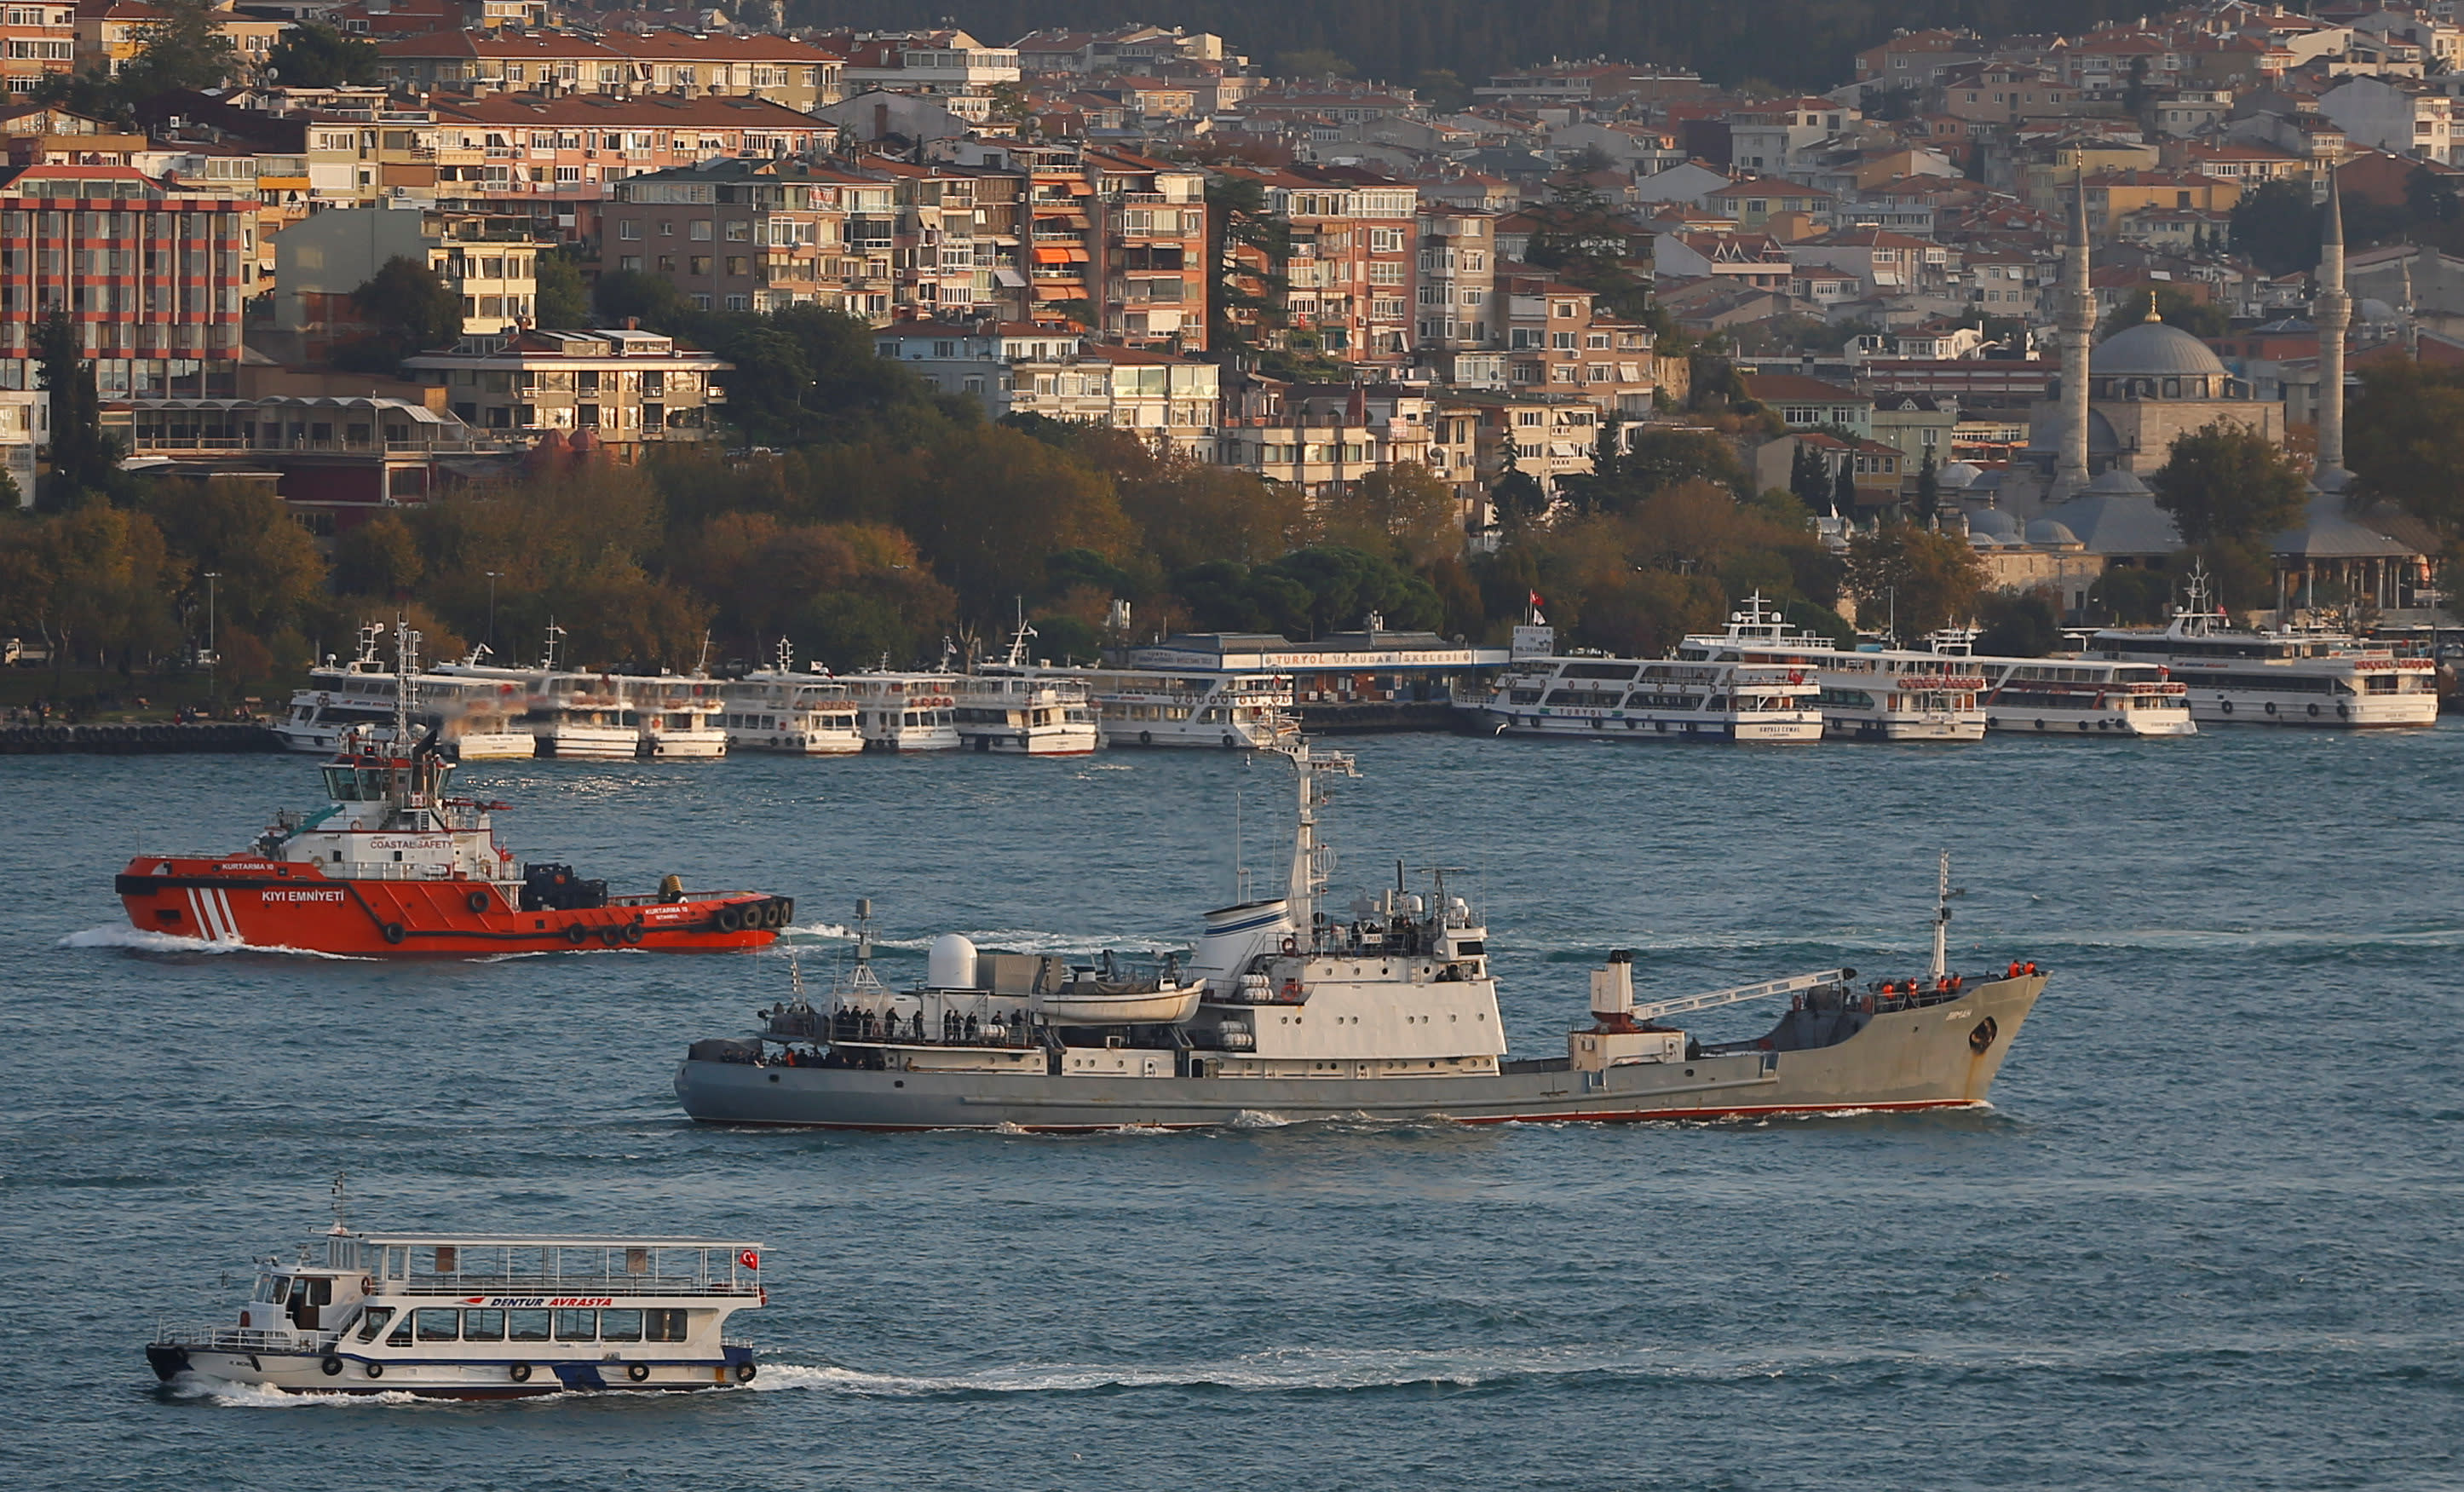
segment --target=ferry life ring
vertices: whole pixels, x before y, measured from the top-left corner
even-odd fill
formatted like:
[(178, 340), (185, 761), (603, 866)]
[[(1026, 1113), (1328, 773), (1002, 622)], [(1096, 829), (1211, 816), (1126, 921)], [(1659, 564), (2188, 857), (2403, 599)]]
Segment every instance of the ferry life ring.
[(392, 945), (397, 945), (403, 942), (407, 935), (407, 931), (401, 922), (386, 922), (381, 926), (380, 932), (385, 942)]
[(2307, 713), (2310, 717), (2317, 718), (2321, 713), (2321, 707), (2314, 702), (2307, 707)]
[(588, 933), (583, 924), (577, 922), (566, 926), (564, 936), (569, 945), (579, 946), (586, 940)]
[(1226, 733), (1221, 737), (1221, 746), (1230, 749), (1237, 747), (1237, 740), (1233, 735)]
[(384, 1375), (385, 1366), (382, 1362), (368, 1361), (363, 1364), (363, 1371), (365, 1376), (370, 1379), (380, 1378)]
[(2228, 714), (2232, 713), (2234, 707), (2231, 700), (2219, 700), (2219, 708), (2222, 713)]
[(531, 1365), (525, 1362), (514, 1362), (508, 1366), (508, 1373), (511, 1380), (517, 1383), (526, 1382), (530, 1379), (533, 1370)]
[(490, 898), (486, 892), (474, 890), (466, 895), (466, 905), (469, 911), (474, 914), (484, 913), (488, 910)]
[(756, 1377), (758, 1371), (756, 1365), (750, 1362), (737, 1363), (734, 1371), (734, 1376), (738, 1383), (750, 1383)]
[(1287, 955), (1296, 954), (1298, 947), (1296, 937), (1287, 935), (1282, 941), (1281, 949), (1282, 953)]
[(2267, 714), (2273, 715), (2277, 713), (2277, 704), (2273, 701), (2269, 701), (2264, 705), (2264, 710)]
[(1153, 742), (1153, 734), (1148, 731), (1141, 731), (1138, 735), (1139, 744), (1143, 746), (1151, 746)]
[(646, 1381), (649, 1375), (649, 1366), (644, 1363), (636, 1362), (627, 1365), (626, 1375), (631, 1382), (638, 1383)]
[(319, 1364), (320, 1371), (326, 1376), (336, 1376), (343, 1371), (343, 1364), (338, 1356), (328, 1355), (321, 1359)]
[(628, 945), (637, 945), (642, 941), (644, 934), (644, 925), (638, 920), (625, 924), (621, 933), (623, 941)]
[(2343, 704), (2340, 704), (2336, 707), (2338, 718), (2343, 718), (2348, 717), (2349, 713), (2348, 707)]

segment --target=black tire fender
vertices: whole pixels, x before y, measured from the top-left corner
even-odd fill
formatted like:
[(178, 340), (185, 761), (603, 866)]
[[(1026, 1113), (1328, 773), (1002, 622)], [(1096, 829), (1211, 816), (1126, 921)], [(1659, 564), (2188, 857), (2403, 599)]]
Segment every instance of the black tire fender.
[(621, 934), (623, 941), (628, 945), (637, 945), (642, 941), (644, 934), (644, 925), (638, 920), (625, 924)]
[(526, 1362), (514, 1362), (508, 1366), (509, 1376), (512, 1381), (517, 1383), (527, 1382), (532, 1375), (533, 1370), (531, 1365)]
[(637, 1384), (646, 1381), (649, 1375), (650, 1370), (647, 1363), (635, 1362), (627, 1365), (625, 1375), (631, 1381)]
[(749, 1383), (757, 1376), (758, 1367), (750, 1361), (738, 1363), (734, 1370), (734, 1376), (737, 1383)]
[(328, 1355), (320, 1360), (319, 1367), (322, 1373), (329, 1377), (341, 1374), (343, 1371), (343, 1363), (338, 1356)]
[(382, 1362), (368, 1361), (363, 1364), (363, 1371), (365, 1376), (370, 1379), (378, 1379), (384, 1375), (385, 1366)]
[(466, 905), (471, 913), (477, 914), (487, 912), (492, 899), (487, 892), (474, 889), (466, 896)]
[(579, 946), (584, 942), (588, 935), (587, 929), (582, 924), (577, 922), (567, 926), (564, 932), (565, 939), (570, 945)]
[(407, 931), (401, 922), (386, 922), (381, 926), (380, 932), (385, 942), (397, 946), (404, 941), (407, 935)]

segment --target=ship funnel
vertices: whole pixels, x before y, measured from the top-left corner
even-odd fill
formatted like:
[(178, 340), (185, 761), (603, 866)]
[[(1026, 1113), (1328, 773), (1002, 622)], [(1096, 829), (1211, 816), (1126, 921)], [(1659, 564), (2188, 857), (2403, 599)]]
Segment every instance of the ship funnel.
[(1632, 973), (1632, 954), (1630, 951), (1618, 950), (1611, 953), (1606, 966), (1592, 971), (1590, 1008), (1595, 1017), (1603, 1020), (1629, 1016), (1635, 1004)]
[(935, 940), (928, 953), (926, 986), (937, 990), (961, 990), (976, 988), (978, 974), (978, 950), (971, 940), (960, 934), (945, 933)]

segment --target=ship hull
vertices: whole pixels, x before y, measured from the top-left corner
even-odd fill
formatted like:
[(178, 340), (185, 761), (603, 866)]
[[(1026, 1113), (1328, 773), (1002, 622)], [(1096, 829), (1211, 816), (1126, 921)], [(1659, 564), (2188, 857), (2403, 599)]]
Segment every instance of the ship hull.
[(513, 1361), (404, 1361), (372, 1358), (356, 1352), (252, 1351), (158, 1343), (147, 1348), (148, 1362), (160, 1380), (170, 1383), (186, 1377), (294, 1393), (369, 1395), (394, 1393), (443, 1399), (511, 1399), (571, 1392), (672, 1393), (730, 1388), (743, 1381), (737, 1364), (750, 1364), (750, 1352), (734, 1349), (726, 1361), (637, 1358), (644, 1374), (638, 1382), (631, 1376), (632, 1362), (597, 1358), (565, 1362), (531, 1358), (520, 1382), (512, 1379)]
[(1534, 713), (1489, 709), (1481, 713), (1494, 735), (1695, 742), (1767, 743), (1813, 742), (1822, 738), (1821, 717), (1812, 712), (1748, 716), (1661, 713), (1647, 712)]
[(790, 916), (792, 905), (780, 898), (745, 894), (660, 902), (626, 900), (592, 909), (522, 911), (493, 883), (463, 879), (384, 880), (326, 878), (313, 866), (256, 860), (143, 856), (131, 862), (115, 886), (134, 928), (221, 944), (376, 957), (453, 956), (636, 948), (648, 952), (724, 952), (766, 947)]
[(1786, 1050), (1716, 1050), (1686, 1061), (1580, 1071), (1563, 1061), (1508, 1064), (1495, 1075), (1429, 1077), (1115, 1078), (798, 1066), (688, 1060), (677, 1070), (674, 1088), (688, 1116), (710, 1124), (890, 1130), (1009, 1128), (1032, 1130), (1199, 1128), (1342, 1118), (1473, 1123), (1706, 1121), (1851, 1110), (1906, 1111), (1984, 1107), (2000, 1065), (2045, 984), (2041, 975), (1992, 981), (1944, 1004), (1873, 1016), (1856, 1034), (1830, 1045)]

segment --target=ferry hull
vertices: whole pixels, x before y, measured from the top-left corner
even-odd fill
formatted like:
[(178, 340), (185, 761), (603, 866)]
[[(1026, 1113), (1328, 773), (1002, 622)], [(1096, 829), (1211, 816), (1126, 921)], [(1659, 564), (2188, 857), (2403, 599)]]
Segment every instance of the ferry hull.
[(649, 952), (719, 952), (766, 947), (793, 911), (784, 899), (749, 894), (663, 902), (629, 902), (572, 911), (522, 911), (495, 884), (466, 879), (383, 880), (325, 878), (314, 867), (263, 861), (143, 856), (131, 861), (115, 887), (134, 928), (224, 944), (376, 957), (453, 956), (636, 948)]
[[(566, 1363), (531, 1359), (522, 1381), (512, 1378), (513, 1361), (413, 1362), (380, 1360), (346, 1350), (326, 1352), (253, 1351), (158, 1343), (145, 1349), (149, 1365), (164, 1383), (187, 1377), (294, 1393), (369, 1395), (394, 1393), (443, 1399), (512, 1399), (572, 1392), (688, 1392), (733, 1387), (751, 1378), (737, 1365), (751, 1366), (749, 1349), (732, 1349), (728, 1360), (598, 1359)], [(638, 1361), (645, 1373), (637, 1382), (629, 1371)]]
[(1813, 742), (1822, 737), (1822, 720), (1812, 713), (1744, 717), (1657, 715), (1645, 712), (1612, 714), (1529, 713), (1490, 709), (1480, 713), (1495, 735), (1705, 742), (1767, 743)]
[(2124, 712), (2046, 709), (1990, 713), (1986, 721), (1989, 733), (2058, 735), (2188, 736), (2198, 733), (2189, 712)]
[(1990, 982), (1948, 1003), (1875, 1016), (1854, 1035), (1835, 1044), (1802, 1049), (1707, 1052), (1690, 1062), (1633, 1064), (1587, 1074), (1563, 1062), (1509, 1063), (1496, 1075), (1442, 1077), (1205, 1078), (1099, 1078), (757, 1065), (688, 1059), (677, 1070), (674, 1088), (688, 1116), (711, 1124), (891, 1130), (1010, 1128), (1033, 1130), (1194, 1128), (1353, 1117), (1472, 1123), (1700, 1121), (1849, 1110), (1915, 1110), (1984, 1107), (2000, 1064), (2045, 985), (2042, 975)]
[(2434, 725), (2439, 712), (2435, 693), (2351, 697), (2329, 702), (2278, 700), (2209, 689), (2192, 677), (2191, 714), (2197, 722), (2218, 724), (2261, 725), (2329, 729), (2420, 728)]

